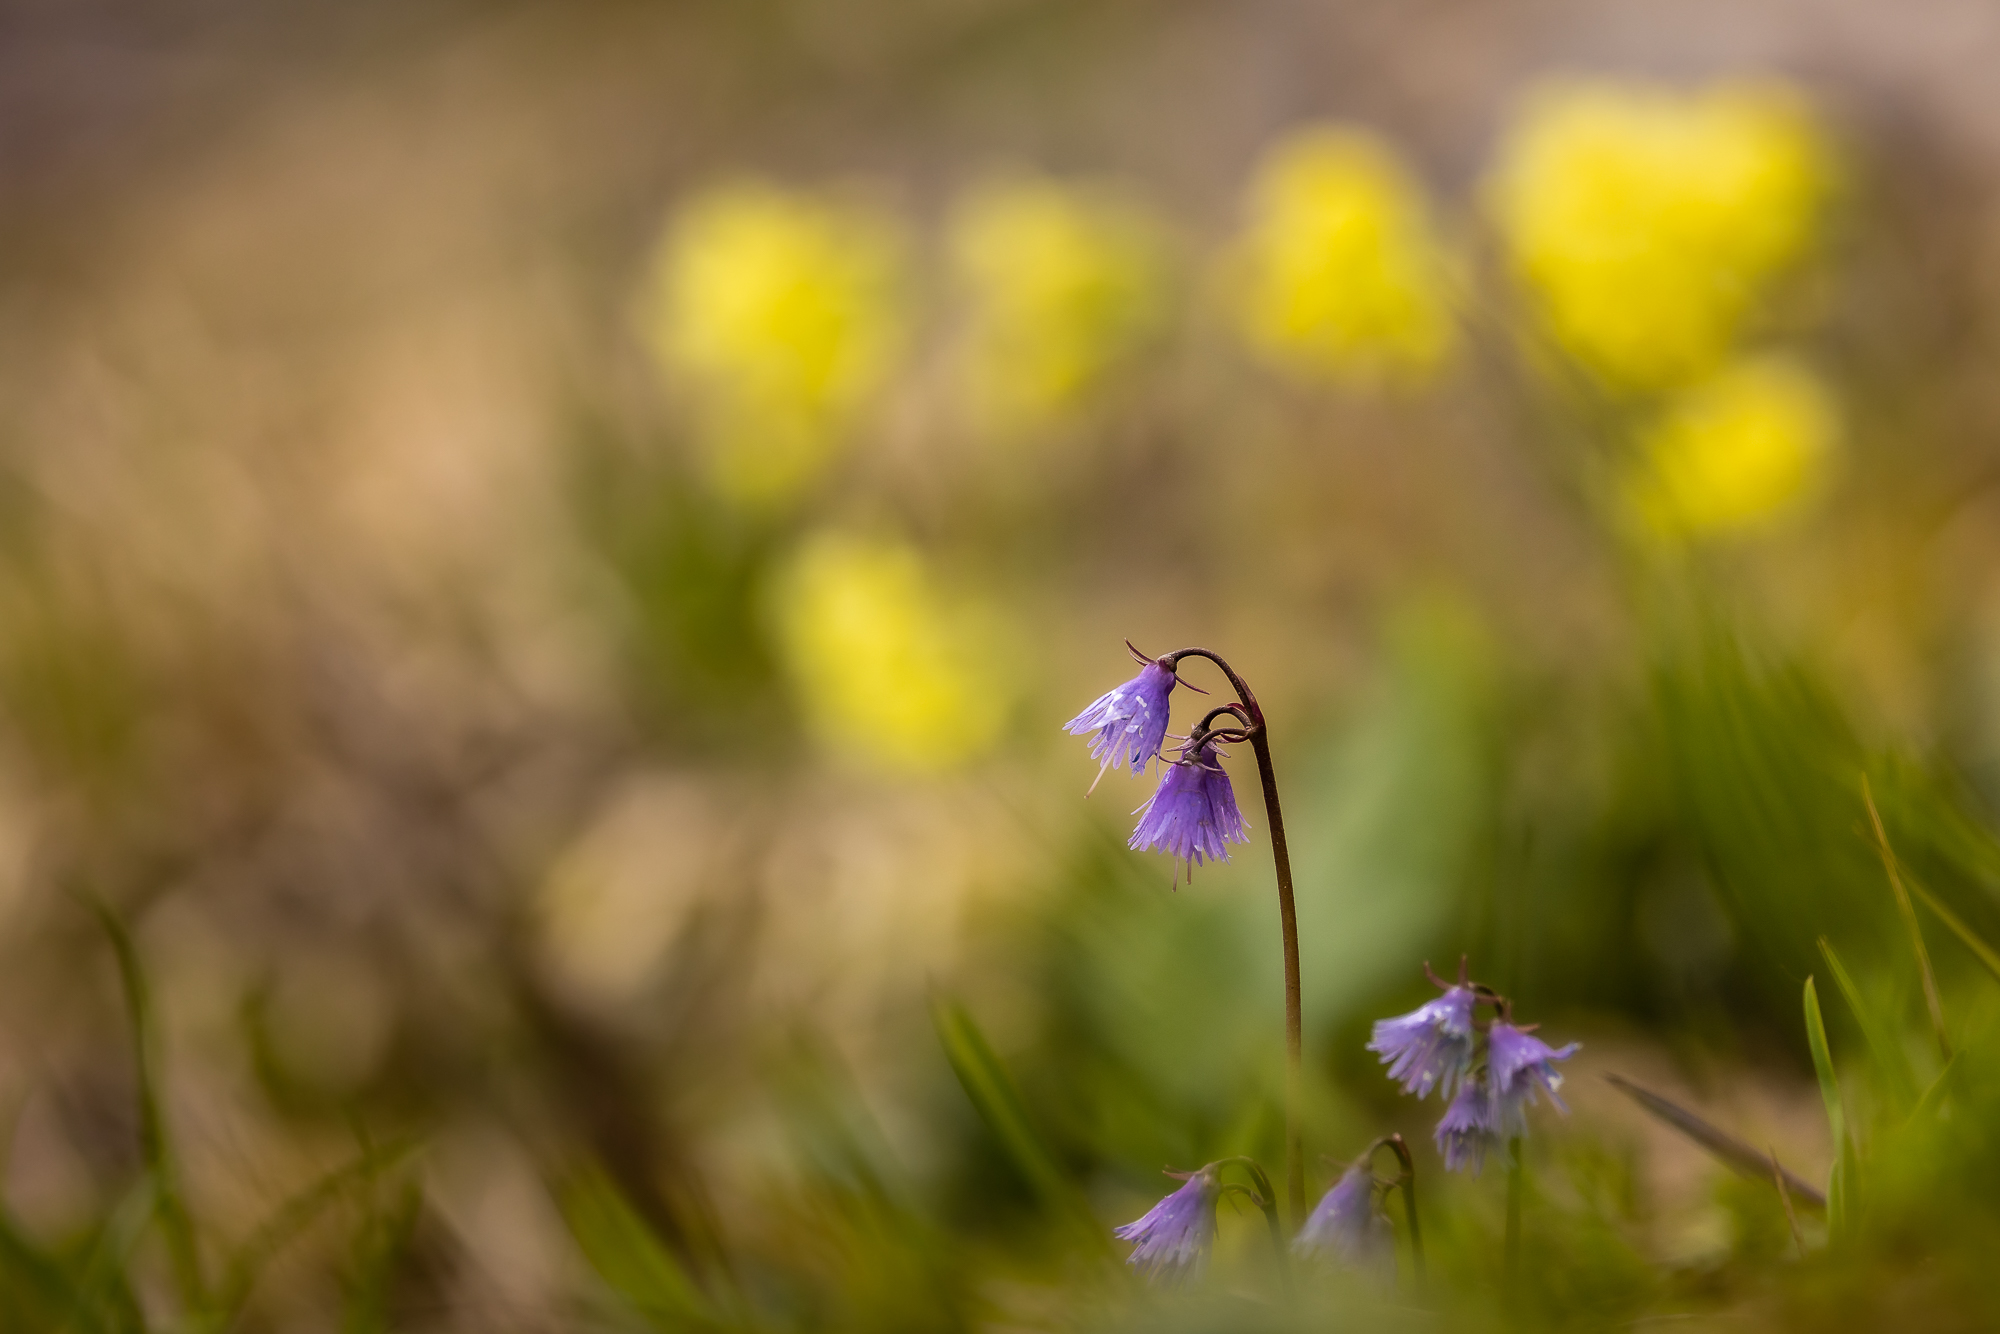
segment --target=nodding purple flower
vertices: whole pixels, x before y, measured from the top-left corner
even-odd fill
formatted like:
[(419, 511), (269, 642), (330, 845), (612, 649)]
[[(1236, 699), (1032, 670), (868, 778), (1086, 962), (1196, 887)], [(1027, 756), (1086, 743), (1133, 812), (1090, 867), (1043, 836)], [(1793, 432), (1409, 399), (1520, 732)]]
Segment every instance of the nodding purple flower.
[(1548, 1094), (1555, 1106), (1566, 1113), (1567, 1109), (1556, 1092), (1564, 1080), (1552, 1062), (1569, 1059), (1581, 1046), (1573, 1041), (1558, 1050), (1507, 1022), (1495, 1020), (1488, 1031), (1488, 1079), (1491, 1086), (1492, 1120), (1499, 1133), (1509, 1137), (1523, 1133), (1526, 1126), (1525, 1108), (1538, 1100), (1537, 1087)]
[(1228, 861), (1226, 842), (1247, 842), (1246, 828), (1213, 741), (1202, 744), (1192, 758), (1184, 757), (1167, 765), (1157, 791), (1136, 813), (1141, 816), (1127, 846), (1137, 850), (1158, 850), (1186, 863), (1191, 878), (1193, 868), (1205, 860)]
[(1092, 734), (1091, 755), (1100, 759), (1099, 779), (1106, 768), (1124, 763), (1134, 775), (1141, 773), (1161, 749), (1169, 719), (1169, 696), (1178, 680), (1173, 670), (1157, 661), (1147, 661), (1138, 676), (1101, 696), (1064, 727), (1069, 734), (1082, 736)]
[(1470, 1070), (1473, 1057), (1475, 993), (1467, 986), (1451, 986), (1440, 996), (1408, 1014), (1376, 1022), (1368, 1049), (1380, 1053), (1382, 1061), (1389, 1065), (1388, 1077), (1401, 1083), (1404, 1092), (1423, 1098), (1435, 1087), (1447, 1101)]
[(1216, 1234), (1217, 1170), (1211, 1165), (1189, 1175), (1181, 1187), (1168, 1195), (1138, 1220), (1114, 1229), (1114, 1236), (1136, 1244), (1127, 1261), (1150, 1278), (1169, 1283), (1200, 1274)]
[(1500, 1144), (1494, 1101), (1480, 1081), (1466, 1077), (1436, 1128), (1434, 1139), (1448, 1170), (1468, 1169), (1476, 1175), (1481, 1171), (1487, 1152)]
[(1393, 1262), (1393, 1243), (1388, 1222), (1376, 1206), (1374, 1173), (1369, 1159), (1365, 1157), (1349, 1168), (1321, 1199), (1294, 1240), (1293, 1249), (1299, 1256), (1328, 1256), (1346, 1263), (1370, 1268)]

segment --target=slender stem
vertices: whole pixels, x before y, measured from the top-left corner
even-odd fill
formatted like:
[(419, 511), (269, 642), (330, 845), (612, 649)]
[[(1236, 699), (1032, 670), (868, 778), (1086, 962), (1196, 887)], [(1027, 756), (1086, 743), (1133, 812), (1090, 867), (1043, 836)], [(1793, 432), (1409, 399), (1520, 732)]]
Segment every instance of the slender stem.
[(1290, 1258), (1272, 1184), (1259, 1163), (1247, 1156), (1236, 1156), (1211, 1164), (1218, 1169), (1230, 1165), (1240, 1165), (1251, 1179), (1254, 1187), (1253, 1196), (1266, 1217), (1276, 1255), (1276, 1262), (1282, 1286), (1289, 1297), (1291, 1290)]
[(1862, 792), (1882, 861), (1893, 891), (1901, 918), (1909, 935), (1918, 964), (1923, 993), (1934, 1033), (1944, 1060), (1950, 1062), (1953, 1052), (1947, 1033), (1938, 989), (1920, 927), (1873, 797), (1869, 781), (1865, 773), (1862, 777)]
[(1794, 1242), (1801, 1260), (1806, 1256), (1805, 1246), (1785, 1174), (1776, 1155), (1774, 1146), (1767, 1149), (1768, 1159)]
[(1387, 1136), (1380, 1142), (1392, 1150), (1399, 1161), (1401, 1171), (1398, 1183), (1403, 1191), (1409, 1228), (1415, 1286), (1420, 1293), (1426, 1285), (1426, 1266), (1415, 1191), (1415, 1173), (1413, 1157), (1403, 1136), (1398, 1133)]
[(1248, 684), (1217, 653), (1198, 647), (1179, 650), (1160, 659), (1171, 671), (1182, 657), (1199, 656), (1216, 664), (1231, 683), (1247, 715), (1249, 738), (1257, 758), (1270, 834), (1278, 893), (1283, 949), (1286, 1022), (1286, 1056), (1285, 1106), (1288, 1207), (1293, 1229), (1303, 1226), (1306, 1208), (1302, 1116), (1303, 1076), (1303, 1033), (1298, 934), (1292, 874), (1278, 790), (1263, 712)]

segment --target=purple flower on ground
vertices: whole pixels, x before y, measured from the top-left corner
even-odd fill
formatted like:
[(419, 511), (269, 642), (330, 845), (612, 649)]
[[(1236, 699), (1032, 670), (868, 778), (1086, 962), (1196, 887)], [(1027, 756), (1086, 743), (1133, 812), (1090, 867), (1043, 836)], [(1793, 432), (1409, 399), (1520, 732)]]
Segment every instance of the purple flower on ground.
[(1222, 767), (1214, 743), (1202, 745), (1193, 758), (1183, 758), (1167, 765), (1158, 790), (1136, 813), (1140, 818), (1128, 845), (1135, 850), (1157, 850), (1181, 860), (1191, 870), (1205, 860), (1229, 861), (1225, 843), (1247, 841), (1246, 827), (1237, 806), (1230, 782)]
[(1486, 1153), (1501, 1142), (1494, 1118), (1494, 1102), (1483, 1085), (1475, 1079), (1465, 1078), (1436, 1128), (1434, 1139), (1448, 1170), (1468, 1169), (1477, 1175), (1482, 1169)]
[(1496, 1019), (1488, 1032), (1488, 1072), (1492, 1101), (1491, 1120), (1499, 1134), (1510, 1137), (1524, 1133), (1526, 1126), (1525, 1108), (1538, 1100), (1537, 1087), (1546, 1092), (1558, 1110), (1568, 1111), (1556, 1092), (1564, 1080), (1552, 1062), (1569, 1059), (1581, 1046), (1573, 1042), (1557, 1050), (1508, 1023)]
[(1200, 1273), (1216, 1233), (1217, 1176), (1212, 1167), (1203, 1167), (1138, 1220), (1114, 1229), (1114, 1236), (1136, 1244), (1127, 1261), (1152, 1279), (1171, 1282)]
[(1327, 1192), (1309, 1216), (1293, 1244), (1294, 1252), (1302, 1256), (1325, 1255), (1353, 1265), (1374, 1268), (1393, 1261), (1393, 1243), (1387, 1220), (1376, 1207), (1374, 1174), (1369, 1160), (1365, 1158), (1351, 1166)]
[(1138, 676), (1104, 694), (1064, 726), (1068, 733), (1081, 736), (1095, 734), (1091, 742), (1091, 755), (1101, 760), (1099, 778), (1106, 768), (1124, 763), (1134, 775), (1140, 773), (1160, 751), (1169, 719), (1169, 694), (1178, 681), (1174, 672), (1157, 661), (1148, 661)]
[(1447, 1101), (1471, 1067), (1474, 1043), (1473, 1015), (1476, 995), (1466, 986), (1451, 986), (1444, 994), (1410, 1013), (1376, 1022), (1368, 1049), (1380, 1053), (1382, 1061), (1390, 1065), (1388, 1076), (1401, 1083), (1404, 1091), (1423, 1099), (1435, 1086)]

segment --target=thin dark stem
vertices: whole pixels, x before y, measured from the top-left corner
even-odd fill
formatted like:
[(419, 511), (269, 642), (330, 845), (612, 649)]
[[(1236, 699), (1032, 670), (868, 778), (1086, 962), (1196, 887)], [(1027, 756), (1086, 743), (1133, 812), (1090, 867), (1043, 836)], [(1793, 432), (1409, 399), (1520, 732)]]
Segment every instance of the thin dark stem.
[(1278, 892), (1283, 950), (1287, 1056), (1285, 1105), (1288, 1207), (1293, 1229), (1303, 1226), (1306, 1208), (1302, 1119), (1303, 1072), (1303, 1032), (1299, 950), (1293, 881), (1278, 789), (1263, 712), (1249, 686), (1224, 659), (1206, 648), (1190, 647), (1166, 655), (1160, 661), (1172, 670), (1182, 657), (1202, 657), (1214, 663), (1227, 677), (1246, 713), (1250, 741), (1258, 761)]
[(1287, 1295), (1291, 1294), (1290, 1256), (1285, 1239), (1276, 1199), (1270, 1180), (1260, 1165), (1252, 1157), (1238, 1156), (1214, 1163), (1217, 1168), (1233, 1164), (1242, 1167), (1250, 1177), (1254, 1187), (1253, 1196), (1266, 1217), (1276, 1255), (1276, 1262), (1281, 1282)]
[(1415, 1173), (1413, 1157), (1402, 1135), (1393, 1133), (1382, 1140), (1381, 1144), (1391, 1149), (1399, 1161), (1401, 1170), (1398, 1182), (1403, 1191), (1409, 1228), (1415, 1286), (1420, 1293), (1426, 1284), (1426, 1266), (1415, 1189)]

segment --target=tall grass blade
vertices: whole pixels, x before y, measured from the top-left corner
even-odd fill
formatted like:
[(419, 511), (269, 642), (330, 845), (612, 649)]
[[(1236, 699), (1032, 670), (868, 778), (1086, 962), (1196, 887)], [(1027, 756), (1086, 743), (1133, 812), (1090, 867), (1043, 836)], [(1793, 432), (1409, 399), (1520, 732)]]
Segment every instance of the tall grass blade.
[(1835, 1156), (1826, 1197), (1830, 1232), (1836, 1236), (1845, 1236), (1852, 1226), (1855, 1162), (1839, 1086), (1832, 1062), (1822, 1014), (1813, 978), (1807, 977), (1803, 991), (1803, 1007), (1809, 1045), (1830, 1127)]
[(1684, 1135), (1743, 1177), (1770, 1181), (1774, 1171), (1782, 1174), (1784, 1188), (1796, 1199), (1815, 1209), (1825, 1209), (1827, 1201), (1823, 1193), (1778, 1164), (1774, 1156), (1759, 1151), (1691, 1111), (1615, 1073), (1606, 1073), (1604, 1078), (1655, 1118)]
[(155, 1216), (159, 1198), (156, 1182), (146, 1176), (125, 1195), (102, 1226), (89, 1255), (75, 1293), (75, 1305), (66, 1328), (114, 1331), (143, 1330), (146, 1324), (129, 1287), (128, 1274), (131, 1261)]
[(1910, 1070), (1907, 1058), (1872, 1008), (1865, 1004), (1856, 984), (1826, 936), (1818, 937), (1818, 947), (1840, 992), (1861, 1029), (1865, 1041), (1882, 1075), (1892, 1086), (1892, 1091), (1901, 1105), (1909, 1105), (1917, 1099), (1914, 1076)]
[(422, 1190), (415, 1181), (408, 1181), (386, 1213), (371, 1212), (356, 1239), (341, 1327), (342, 1334), (390, 1334), (389, 1302), (396, 1271), (409, 1248), (421, 1212)]
[(1945, 1067), (1922, 1095), (1904, 1124), (1905, 1128), (1914, 1127), (1937, 1112), (1949, 1090), (1949, 1085), (1959, 1067), (1959, 1061), (1956, 1056)]
[(932, 1017), (946, 1055), (969, 1099), (1007, 1152), (1017, 1169), (1049, 1206), (1095, 1238), (1108, 1251), (1108, 1238), (1031, 1122), (1014, 1083), (967, 1011), (955, 1002), (937, 998), (932, 1005)]
[(1974, 955), (1996, 980), (2000, 982), (2000, 955), (1980, 937), (1960, 918), (1920, 884), (1912, 880), (1910, 887), (1912, 891)]
[(159, 1090), (153, 1011), (148, 984), (133, 943), (121, 919), (106, 905), (94, 899), (90, 902), (113, 946), (127, 1007), (137, 1075), (139, 1126), (142, 1156), (157, 1192), (157, 1214), (165, 1239), (176, 1288), (185, 1310), (198, 1311), (208, 1308), (207, 1287), (200, 1259), (198, 1239), (180, 1182), (179, 1168), (163, 1119)]
[(1881, 858), (1918, 964), (1927, 1010), (1943, 1059), (1949, 1063), (1953, 1054), (1946, 1028), (1938, 987), (1916, 915), (1874, 800), (1868, 777), (1864, 774), (1862, 778), (1862, 792)]
[(720, 1324), (708, 1300), (611, 1179), (594, 1164), (574, 1173), (559, 1191), (561, 1210), (579, 1249), (606, 1285), (636, 1312), (660, 1329), (714, 1328)]

